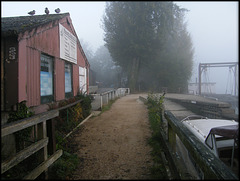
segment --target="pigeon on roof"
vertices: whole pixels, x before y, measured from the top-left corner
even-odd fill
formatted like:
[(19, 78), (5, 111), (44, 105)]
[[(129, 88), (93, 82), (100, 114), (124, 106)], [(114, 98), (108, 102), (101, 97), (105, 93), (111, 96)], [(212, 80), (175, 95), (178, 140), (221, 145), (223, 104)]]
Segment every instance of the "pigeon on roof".
[(35, 10), (28, 12), (28, 14), (33, 16), (35, 14)]
[(55, 10), (56, 13), (60, 13), (60, 9), (58, 8), (56, 9)]
[(45, 12), (48, 16), (49, 12), (49, 11), (47, 7), (45, 8)]

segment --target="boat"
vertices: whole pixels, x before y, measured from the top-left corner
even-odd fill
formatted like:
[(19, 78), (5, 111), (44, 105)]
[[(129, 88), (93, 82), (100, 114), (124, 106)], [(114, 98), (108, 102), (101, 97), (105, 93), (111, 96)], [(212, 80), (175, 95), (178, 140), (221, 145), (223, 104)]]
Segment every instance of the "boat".
[(238, 174), (239, 164), (239, 124), (238, 122), (234, 120), (218, 119), (209, 119), (209, 118), (197, 115), (190, 115), (180, 121), (207, 147), (207, 148), (235, 172)]

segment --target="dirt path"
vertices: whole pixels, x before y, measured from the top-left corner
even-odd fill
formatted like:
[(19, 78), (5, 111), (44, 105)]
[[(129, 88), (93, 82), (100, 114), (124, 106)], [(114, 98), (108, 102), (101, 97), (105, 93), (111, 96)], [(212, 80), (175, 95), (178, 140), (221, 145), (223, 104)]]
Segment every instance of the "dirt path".
[(74, 137), (74, 142), (78, 143), (78, 149), (77, 153), (81, 160), (77, 169), (70, 179), (146, 179), (150, 179), (150, 173), (149, 169), (152, 164), (152, 159), (150, 153), (151, 149), (146, 140), (151, 136), (150, 128), (148, 120), (147, 107), (138, 99), (140, 94), (131, 94), (123, 97), (119, 99), (112, 105), (111, 109), (98, 116), (89, 119), (77, 133)]

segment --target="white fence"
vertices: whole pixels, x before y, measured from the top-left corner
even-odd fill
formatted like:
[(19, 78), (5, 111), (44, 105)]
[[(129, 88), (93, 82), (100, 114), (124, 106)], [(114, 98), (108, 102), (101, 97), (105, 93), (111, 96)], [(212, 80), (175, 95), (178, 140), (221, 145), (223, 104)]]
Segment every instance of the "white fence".
[(102, 106), (107, 105), (110, 100), (114, 100), (115, 98), (124, 96), (128, 94), (130, 94), (130, 89), (128, 88), (120, 88), (113, 90), (109, 91), (99, 94), (89, 94), (92, 95), (94, 99), (91, 104), (92, 106), (92, 110), (97, 110), (102, 109)]

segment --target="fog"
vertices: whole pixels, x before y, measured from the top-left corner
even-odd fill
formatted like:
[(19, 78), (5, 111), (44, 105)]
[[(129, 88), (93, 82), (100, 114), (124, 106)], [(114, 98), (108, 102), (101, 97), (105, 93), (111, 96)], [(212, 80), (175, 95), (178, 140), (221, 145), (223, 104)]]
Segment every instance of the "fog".
[(29, 16), (27, 12), (34, 10), (36, 11), (35, 15), (41, 15), (45, 14), (45, 9), (47, 6), (51, 14), (55, 14), (54, 10), (59, 7), (61, 11), (60, 13), (70, 13), (70, 17), (72, 20), (73, 25), (80, 41), (82, 39), (89, 44), (93, 51), (96, 51), (98, 47), (104, 44), (103, 37), (103, 30), (101, 27), (101, 19), (104, 12), (105, 6), (105, 1), (81, 1), (83, 2), (77, 1), (59, 1), (61, 2), (54, 1), (50, 2), (42, 1), (1, 1), (1, 17), (22, 16)]
[[(238, 1), (216, 2), (203, 1), (203, 2), (178, 2), (174, 2), (181, 7), (189, 10), (185, 17), (188, 25), (188, 30), (191, 35), (195, 52), (193, 61), (194, 61), (193, 75), (190, 82), (195, 82), (198, 77), (198, 67), (199, 63), (209, 63), (232, 62), (238, 62), (239, 55), (238, 54), (239, 45), (238, 40), (239, 39), (238, 34), (239, 21), (238, 16)], [(79, 2), (81, 1), (66, 2), (62, 1), (58, 2), (55, 1), (51, 2), (40, 1), (34, 2), (29, 1), (25, 2), (17, 1), (13, 2), (1, 1), (1, 17), (20, 16), (28, 16), (28, 12), (32, 10), (36, 10), (36, 15), (44, 14), (45, 7), (49, 7), (48, 8), (52, 14), (56, 8), (60, 8), (62, 13), (69, 12), (76, 32), (80, 41), (81, 40), (88, 43), (90, 49), (95, 53), (100, 46), (104, 45), (104, 32), (102, 28), (102, 22), (101, 20), (104, 13), (105, 5), (105, 1), (93, 1)], [(222, 94), (226, 92), (228, 81), (228, 67), (223, 68), (211, 68), (208, 74), (210, 82), (216, 82), (216, 93)]]
[[(180, 6), (190, 10), (186, 15), (186, 20), (188, 24), (188, 30), (192, 37), (193, 45), (195, 50), (194, 61), (194, 67), (193, 71), (192, 82), (195, 82), (196, 78), (198, 78), (198, 67), (199, 63), (210, 63), (233, 62), (238, 62), (239, 56), (238, 51), (239, 47), (238, 36), (239, 29), (238, 8), (238, 2), (232, 2), (230, 1), (226, 2), (220, 1), (222, 2), (210, 2), (207, 1), (203, 2), (175, 2)], [(230, 89), (229, 84), (228, 77), (230, 76), (228, 67), (222, 68), (210, 68), (208, 74), (210, 82), (216, 82), (216, 93), (224, 94), (228, 90)]]

